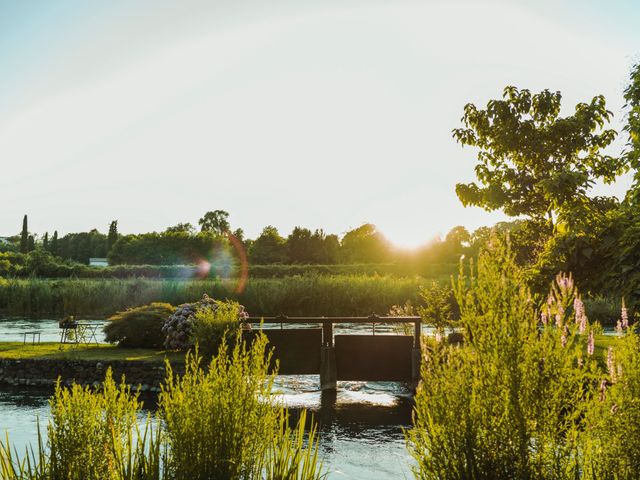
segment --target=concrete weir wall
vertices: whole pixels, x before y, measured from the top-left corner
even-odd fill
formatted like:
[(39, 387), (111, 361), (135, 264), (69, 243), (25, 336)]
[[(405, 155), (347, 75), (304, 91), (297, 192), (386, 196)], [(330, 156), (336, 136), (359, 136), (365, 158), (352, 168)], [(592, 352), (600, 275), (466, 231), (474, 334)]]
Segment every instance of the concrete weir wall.
[[(63, 385), (69, 385), (74, 382), (79, 384), (98, 386), (104, 379), (107, 369), (111, 367), (114, 379), (119, 383), (125, 374), (125, 382), (135, 388), (139, 387), (142, 392), (157, 392), (164, 381), (166, 373), (164, 363), (160, 362), (128, 361), (95, 361), (36, 359), (25, 359), (21, 360), (7, 359), (0, 359), (0, 385), (53, 386), (60, 376)], [(182, 365), (172, 365), (174, 373), (183, 374), (183, 369)]]

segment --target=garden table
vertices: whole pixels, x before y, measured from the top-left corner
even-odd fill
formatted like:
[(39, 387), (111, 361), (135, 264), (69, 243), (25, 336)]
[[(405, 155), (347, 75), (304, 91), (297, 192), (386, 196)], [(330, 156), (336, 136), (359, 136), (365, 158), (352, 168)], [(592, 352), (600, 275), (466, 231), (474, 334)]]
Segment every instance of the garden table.
[(37, 339), (37, 343), (40, 343), (41, 331), (36, 331), (30, 330), (32, 331), (24, 331), (20, 333), (23, 335), (23, 344), (26, 344), (27, 340), (27, 336), (31, 335), (31, 339), (32, 345), (35, 345), (36, 341), (36, 337)]
[(94, 343), (99, 346), (99, 344), (96, 336), (98, 328), (102, 325), (98, 323), (86, 322), (77, 322), (62, 327), (60, 343), (80, 343), (89, 344)]

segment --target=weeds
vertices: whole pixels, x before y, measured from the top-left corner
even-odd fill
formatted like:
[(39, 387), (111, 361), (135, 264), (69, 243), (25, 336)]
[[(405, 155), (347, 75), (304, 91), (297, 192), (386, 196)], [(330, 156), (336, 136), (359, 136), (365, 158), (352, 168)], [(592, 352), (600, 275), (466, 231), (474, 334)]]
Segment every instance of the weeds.
[(249, 348), (238, 337), (232, 350), (224, 341), (206, 370), (202, 369), (198, 352), (188, 357), (185, 376), (179, 377), (169, 370), (165, 386), (161, 392), (157, 416), (148, 415), (141, 428), (139, 420), (142, 405), (137, 395), (122, 383), (118, 387), (109, 370), (100, 389), (94, 390), (74, 385), (68, 390), (59, 384), (50, 402), (52, 417), (47, 427), (48, 439), (45, 444), (39, 431), (37, 448), (28, 450), (22, 457), (12, 449), (8, 438), (0, 444), (0, 477), (4, 480), (186, 480), (198, 479), (253, 480), (315, 480), (323, 477), (319, 462), (316, 424), (305, 434), (305, 413), (294, 427), (289, 427), (287, 411), (271, 393), (274, 374), (268, 373), (270, 354), (265, 354), (266, 338), (260, 335)]

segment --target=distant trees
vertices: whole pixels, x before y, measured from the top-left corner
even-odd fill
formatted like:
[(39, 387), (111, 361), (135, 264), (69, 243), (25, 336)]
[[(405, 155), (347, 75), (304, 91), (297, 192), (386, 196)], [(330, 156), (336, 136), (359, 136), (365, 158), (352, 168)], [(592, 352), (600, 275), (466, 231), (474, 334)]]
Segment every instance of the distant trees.
[(572, 116), (560, 117), (561, 93), (547, 90), (532, 95), (530, 91), (509, 86), (504, 89), (503, 99), (489, 101), (485, 109), (479, 109), (471, 103), (465, 106), (463, 120), (464, 128), (453, 129), (453, 136), (459, 143), (479, 148), (478, 161), (475, 168), (477, 183), (457, 184), (456, 193), (464, 205), (476, 205), (488, 210), (502, 209), (509, 216), (526, 216), (537, 221), (546, 220), (552, 224), (559, 216), (568, 221), (568, 216), (592, 202), (587, 193), (597, 179), (610, 183), (627, 168), (627, 159), (606, 155), (603, 151), (615, 139), (616, 131), (604, 128), (612, 114), (606, 107), (604, 97), (596, 96), (588, 103), (578, 103)]
[(58, 232), (59, 231), (55, 230), (53, 235), (49, 246), (49, 250), (53, 255), (58, 256), (59, 252), (58, 236)]
[(346, 263), (382, 263), (391, 260), (389, 243), (373, 224), (366, 223), (361, 226), (347, 232), (342, 239), (340, 251), (341, 260)]
[(156, 232), (134, 235), (124, 235), (119, 238), (108, 255), (109, 263), (114, 265), (118, 264), (187, 265), (196, 264), (200, 261), (208, 259), (227, 247), (227, 240), (209, 232), (199, 233), (193, 236), (187, 232), (173, 232), (157, 233)]
[(63, 258), (73, 260), (81, 263), (88, 264), (90, 258), (95, 257), (102, 258), (107, 257), (107, 236), (96, 229), (93, 229), (88, 232), (70, 233), (59, 239), (58, 240), (57, 255)]
[(279, 233), (276, 227), (270, 225), (265, 227), (260, 235), (253, 241), (249, 250), (249, 259), (252, 264), (265, 264), (284, 263), (287, 257), (286, 252), (286, 244), (285, 240)]
[(193, 236), (196, 232), (195, 227), (190, 223), (179, 223), (174, 226), (167, 227), (164, 233), (186, 233)]
[(230, 224), (228, 220), (229, 213), (223, 210), (208, 211), (198, 222), (201, 228), (201, 232), (209, 232), (221, 236), (230, 230)]
[[(455, 264), (471, 242), (468, 231), (458, 226), (443, 240), (438, 240), (415, 252), (400, 252), (389, 243), (373, 224), (364, 224), (345, 233), (341, 238), (334, 234), (327, 234), (321, 229), (312, 230), (298, 225), (285, 237), (272, 225), (265, 227), (256, 239), (247, 239), (242, 228), (237, 228), (232, 232), (222, 229), (228, 226), (227, 213), (221, 210), (206, 213), (199, 223), (206, 231), (198, 233), (191, 223), (179, 223), (159, 232), (125, 235), (119, 235), (117, 220), (111, 221), (106, 235), (95, 229), (85, 232), (69, 233), (61, 237), (56, 229), (51, 236), (46, 232), (39, 243), (37, 237), (27, 232), (27, 250), (35, 248), (51, 256), (34, 255), (33, 259), (48, 259), (46, 264), (59, 262), (62, 266), (67, 261), (88, 264), (91, 257), (107, 257), (112, 265), (194, 265), (206, 260), (215, 268), (238, 254), (237, 247), (244, 248), (251, 266), (270, 265), (322, 265), (357, 264), (380, 265), (381, 271), (388, 271), (395, 263), (401, 271), (412, 273), (421, 271), (422, 266), (430, 263)], [(37, 267), (36, 271), (46, 271), (44, 267)], [(12, 250), (8, 244), (3, 250)], [(17, 248), (19, 237), (15, 237), (16, 243)]]
[(294, 228), (290, 235), (286, 238), (286, 250), (288, 263), (295, 264), (333, 264), (337, 263), (340, 246), (339, 238), (335, 235), (326, 235), (322, 229), (317, 229), (312, 233), (310, 229), (297, 226)]

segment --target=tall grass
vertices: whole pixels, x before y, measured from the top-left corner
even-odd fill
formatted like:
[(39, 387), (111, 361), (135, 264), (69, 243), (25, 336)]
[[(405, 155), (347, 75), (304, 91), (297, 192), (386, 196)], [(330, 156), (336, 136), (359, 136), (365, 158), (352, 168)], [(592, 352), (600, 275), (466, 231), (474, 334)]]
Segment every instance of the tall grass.
[(108, 369), (101, 393), (96, 394), (90, 389), (76, 384), (69, 389), (61, 387), (58, 382), (53, 398), (49, 401), (51, 412), (51, 421), (48, 426), (49, 466), (51, 478), (58, 479), (89, 478), (111, 478), (114, 474), (114, 464), (116, 459), (126, 446), (124, 440), (137, 422), (137, 414), (142, 406), (137, 397), (124, 383), (118, 387), (112, 377), (112, 373)]
[(477, 270), (467, 278), (461, 270), (456, 291), (464, 340), (461, 346), (451, 346), (443, 342), (430, 342), (423, 365), (422, 382), (415, 399), (414, 427), (407, 432), (408, 449), (416, 461), (415, 476), (421, 479), (497, 480), (516, 479), (582, 480), (593, 479), (629, 480), (640, 478), (640, 390), (640, 337), (627, 325), (628, 313), (622, 312), (618, 338), (605, 358), (596, 358), (594, 339), (595, 327), (589, 324), (583, 303), (570, 276), (558, 275), (547, 298), (536, 300), (524, 285), (522, 272), (516, 265), (509, 249), (496, 240), (492, 248), (479, 257)]
[(161, 416), (166, 425), (171, 454), (171, 473), (175, 478), (201, 480), (249, 479), (262, 477), (278, 479), (321, 478), (317, 461), (317, 444), (314, 444), (315, 430), (311, 431), (308, 449), (303, 443), (304, 416), (299, 421), (298, 428), (291, 431), (287, 424), (287, 411), (271, 393), (274, 377), (274, 373), (268, 373), (271, 355), (265, 355), (266, 339), (263, 335), (248, 348), (238, 337), (235, 346), (230, 352), (227, 342), (222, 342), (217, 355), (212, 359), (206, 372), (200, 368), (197, 354), (187, 359), (185, 375), (180, 379), (169, 373), (166, 385), (162, 389), (159, 400)]
[(107, 317), (118, 311), (155, 302), (164, 302), (174, 305), (199, 300), (205, 292), (213, 298), (237, 300), (253, 315), (325, 315), (329, 316), (381, 314), (388, 311), (391, 306), (403, 304), (408, 301), (416, 302), (420, 286), (426, 282), (419, 277), (396, 278), (387, 276), (340, 275), (336, 276), (306, 276), (275, 279), (249, 279), (243, 292), (236, 293), (237, 282), (229, 280), (151, 280), (147, 279), (107, 280), (84, 280), (8, 279), (0, 281), (0, 313), (19, 316), (72, 315)]
[(148, 416), (141, 429), (138, 422), (142, 405), (137, 395), (123, 384), (117, 386), (109, 371), (99, 391), (74, 385), (69, 390), (58, 385), (50, 402), (52, 417), (47, 427), (48, 438), (45, 444), (40, 434), (36, 449), (30, 449), (21, 457), (12, 449), (8, 438), (0, 444), (0, 477), (4, 480), (183, 480), (202, 479), (249, 480), (316, 480), (322, 478), (315, 425), (305, 434), (305, 414), (294, 427), (289, 425), (287, 411), (271, 393), (275, 373), (269, 373), (270, 355), (265, 353), (267, 339), (262, 335), (248, 347), (238, 337), (232, 350), (224, 341), (205, 372), (197, 352), (187, 358), (186, 373), (181, 377), (174, 375), (170, 369), (159, 399), (159, 409), (155, 418)]

